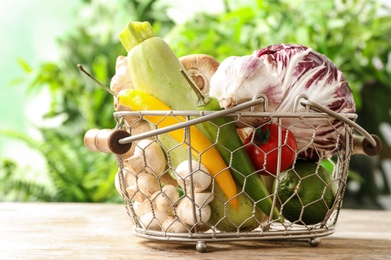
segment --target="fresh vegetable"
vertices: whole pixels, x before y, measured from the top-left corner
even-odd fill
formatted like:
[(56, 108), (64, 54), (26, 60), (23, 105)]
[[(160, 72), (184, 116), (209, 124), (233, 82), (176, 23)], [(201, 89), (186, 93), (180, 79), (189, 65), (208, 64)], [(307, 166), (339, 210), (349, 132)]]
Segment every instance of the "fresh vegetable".
[[(191, 126), (190, 131), (192, 148), (192, 152), (208, 170), (210, 174), (214, 177), (217, 183), (223, 190), (227, 197), (230, 198), (230, 205), (236, 209), (238, 208), (238, 201), (234, 198), (237, 193), (236, 186), (231, 174), (226, 164), (216, 149), (212, 144), (195, 126)], [(141, 91), (128, 89), (120, 92), (118, 96), (119, 102), (120, 104), (128, 106), (134, 111), (149, 110), (171, 110), (169, 107), (153, 96)], [(181, 117), (160, 116), (146, 115), (144, 118), (156, 125), (156, 127), (160, 128), (174, 125), (185, 121), (185, 118)], [(188, 145), (184, 141), (185, 133), (185, 129), (180, 129), (167, 133), (171, 136), (178, 142), (186, 146)]]
[[(310, 100), (326, 107), (337, 113), (351, 113), (355, 111), (355, 105), (351, 91), (341, 71), (326, 57), (304, 46), (292, 44), (292, 45), (279, 44), (266, 47), (256, 51), (252, 55), (241, 57), (230, 57), (222, 61), (218, 69), (211, 79), (210, 94), (218, 98), (222, 107), (226, 108), (252, 99), (256, 96), (265, 95), (268, 100), (267, 112), (292, 112), (295, 107), (296, 98), (300, 95), (306, 95)], [(343, 122), (336, 120), (308, 119), (304, 124), (300, 123), (294, 118), (284, 118), (281, 123), (290, 129), (296, 137), (298, 149), (303, 150), (300, 156), (306, 158), (317, 159), (324, 156), (331, 150), (336, 149), (336, 143), (344, 134)], [(245, 122), (257, 127), (266, 121), (258, 117), (249, 119)], [(306, 107), (299, 106), (296, 112), (306, 112)], [(261, 111), (264, 106), (259, 106), (253, 111)], [(308, 146), (309, 142), (314, 145)]]
[(160, 176), (164, 174), (164, 171), (167, 165), (167, 161), (164, 153), (160, 146), (156, 141), (147, 139), (143, 139), (137, 143), (133, 156), (124, 160), (124, 164), (129, 167), (133, 169), (136, 173), (143, 171), (150, 173), (156, 176)]
[[(127, 60), (127, 67), (129, 76), (132, 81), (132, 88), (143, 91), (157, 98), (173, 110), (195, 110), (197, 97), (190, 87), (180, 71), (185, 69), (172, 50), (164, 40), (156, 36), (151, 25), (147, 22), (130, 22), (124, 27), (119, 36), (123, 47), (128, 51)], [(188, 151), (184, 146), (178, 145), (178, 140), (167, 134), (161, 134), (158, 139), (167, 149), (168, 157), (170, 165), (175, 167), (181, 162), (188, 158)]]
[[(163, 177), (167, 174), (165, 174), (159, 177), (160, 183), (157, 178), (157, 177), (151, 174), (144, 171), (139, 172), (135, 172), (132, 168), (124, 167), (122, 171), (123, 180), (121, 182), (119, 176), (119, 171), (115, 176), (115, 186), (119, 194), (124, 195), (130, 200), (137, 202), (142, 202), (147, 199), (152, 197), (154, 193), (160, 190), (160, 184), (171, 187), (172, 180), (171, 182), (167, 180), (169, 178)], [(171, 176), (169, 177), (173, 180)], [(175, 181), (175, 185), (177, 185)]]
[(210, 204), (210, 202), (214, 200), (214, 194), (210, 192), (206, 191), (205, 192), (201, 192), (195, 193), (194, 198), (194, 203), (196, 206), (201, 208), (202, 207)]
[(310, 225), (317, 224), (328, 220), (326, 218), (331, 213), (337, 190), (337, 182), (333, 180), (331, 175), (324, 167), (317, 163), (313, 162), (297, 161), (294, 168), (282, 173), (279, 179), (277, 190), (278, 196), (278, 203), (282, 208), (281, 212), (285, 218), (295, 224)]
[(183, 233), (189, 232), (190, 231), (190, 227), (186, 224), (180, 221), (177, 217), (173, 216), (168, 216), (164, 221), (162, 224), (162, 230), (166, 232)]
[(178, 192), (176, 187), (172, 185), (165, 185), (162, 189), (158, 191), (153, 195), (152, 194), (152, 199), (155, 200), (157, 210), (164, 212), (170, 215), (172, 215), (174, 210), (174, 206), (177, 202), (179, 199), (179, 192)]
[[(123, 179), (122, 183), (121, 183), (119, 175), (120, 173), (118, 172), (116, 173), (114, 183), (115, 183), (115, 187), (119, 194), (122, 195), (125, 191), (126, 187), (128, 187), (134, 185), (136, 182), (136, 174), (126, 167), (125, 166), (122, 172)], [(131, 198), (131, 194), (124, 194), (128, 196), (128, 198)]]
[[(214, 198), (214, 194), (205, 192), (201, 193), (194, 193), (194, 199), (190, 199), (189, 197), (183, 197), (179, 202), (176, 208), (176, 213), (180, 220), (187, 224), (192, 226), (198, 224), (205, 224), (209, 221), (211, 214), (211, 208), (209, 204)], [(193, 209), (195, 209), (195, 214), (193, 214)]]
[(209, 55), (203, 54), (191, 54), (178, 58), (187, 72), (196, 84), (199, 89), (205, 94), (209, 94), (210, 85), (210, 81), (213, 75), (216, 71), (220, 64), (216, 59)]
[(206, 190), (212, 183), (212, 179), (206, 167), (197, 161), (192, 160), (191, 165), (191, 169), (189, 172), (189, 161), (185, 160), (177, 166), (175, 172), (177, 177), (177, 181), (180, 186), (184, 190), (191, 193), (194, 189), (194, 192), (202, 192)]
[(145, 200), (141, 202), (136, 202), (138, 201), (133, 202), (133, 209), (139, 220), (139, 222), (145, 229), (154, 230), (161, 230), (162, 228), (162, 223), (166, 220), (168, 216), (167, 213), (157, 210), (156, 205), (157, 204), (152, 201), (148, 199)]
[(156, 205), (149, 200), (145, 200), (141, 202), (136, 201), (134, 202), (133, 203), (133, 209), (135, 213), (137, 216), (141, 216), (149, 212), (153, 211)]
[(125, 189), (126, 193), (128, 196), (129, 200), (137, 202), (141, 202), (145, 201), (147, 197), (146, 197), (147, 195), (140, 192), (138, 187), (136, 186), (138, 185), (130, 185), (132, 186), (127, 186)]
[(194, 110), (197, 99), (196, 95), (180, 72), (184, 68), (178, 58), (167, 43), (161, 38), (156, 36), (150, 23), (146, 22), (129, 22), (120, 33), (119, 37), (123, 46), (128, 52), (127, 57), (129, 72), (134, 88), (155, 96), (170, 108), (177, 110)]
[(133, 156), (127, 159), (124, 159), (124, 166), (122, 172), (123, 180), (121, 183), (119, 177), (119, 171), (115, 177), (115, 186), (120, 194), (124, 194), (132, 201), (143, 202), (146, 198), (151, 198), (153, 194), (161, 190), (161, 184), (165, 187), (173, 187), (178, 185), (175, 179), (173, 179), (165, 169), (167, 162), (163, 151), (156, 141), (154, 141), (147, 139), (143, 139), (137, 143), (137, 147)]
[(142, 193), (144, 195), (149, 198), (150, 197), (157, 191), (160, 189), (160, 186), (156, 177), (151, 174), (147, 173), (140, 173), (137, 175), (136, 182), (136, 189)]
[(210, 220), (209, 218), (208, 224), (217, 228), (218, 230), (228, 232), (246, 231), (250, 231), (256, 228), (264, 221), (266, 216), (259, 207), (258, 208), (250, 197), (247, 194), (242, 192), (238, 196), (240, 207), (240, 211), (235, 211), (230, 207), (226, 207), (227, 199), (224, 194), (218, 186), (215, 186), (213, 192), (215, 196), (214, 200), (210, 202), (210, 206), (212, 210)]
[[(173, 110), (190, 110), (194, 109), (195, 103), (198, 99), (180, 72), (184, 68), (178, 58), (166, 42), (161, 38), (156, 36), (151, 25), (147, 22), (129, 22), (118, 35), (123, 46), (128, 51), (127, 58), (127, 65), (128, 75), (131, 79), (132, 83), (132, 88), (145, 92), (156, 97)], [(163, 134), (159, 136), (159, 140), (169, 151), (170, 166), (176, 167), (179, 163), (188, 158), (187, 150), (182, 146), (178, 145), (177, 140), (168, 134)]]
[(129, 199), (141, 202), (150, 197), (157, 191), (160, 190), (160, 185), (173, 182), (169, 178), (173, 179), (164, 171), (167, 166), (167, 160), (160, 146), (155, 140), (143, 139), (136, 144), (136, 147), (132, 156), (123, 160), (126, 171), (124, 172), (129, 180), (129, 174), (136, 180), (131, 184), (127, 184), (123, 188), (126, 192)]
[[(222, 61), (219, 67), (211, 79), (211, 83), (209, 95), (217, 98), (221, 107), (226, 109), (252, 99), (261, 94), (267, 95), (270, 109), (274, 109), (279, 103), (283, 96), (282, 90), (280, 88), (281, 83), (273, 74), (269, 73), (265, 64), (262, 60), (253, 55), (241, 56), (243, 57), (235, 56), (228, 57)], [(250, 121), (254, 126), (257, 122)], [(257, 118), (251, 118), (251, 120), (260, 120)], [(257, 109), (258, 110), (262, 109), (260, 105)]]
[[(140, 223), (144, 228), (152, 230), (162, 230), (170, 232), (185, 232), (188, 230), (187, 225), (182, 222), (177, 221), (177, 218), (174, 213), (176, 204), (179, 200), (179, 194), (175, 186), (170, 185), (166, 185), (155, 192), (151, 196), (147, 197), (142, 201), (136, 200), (132, 202), (134, 212), (138, 218)], [(147, 174), (151, 177), (153, 175)]]
[[(246, 151), (247, 151), (256, 169), (260, 171), (260, 174), (267, 175), (274, 175), (278, 172), (284, 171), (291, 166), (295, 159), (297, 150), (297, 146), (295, 138), (291, 132), (285, 128), (274, 123), (269, 123), (254, 130), (246, 139), (244, 143)], [(279, 160), (281, 164), (278, 164)]]

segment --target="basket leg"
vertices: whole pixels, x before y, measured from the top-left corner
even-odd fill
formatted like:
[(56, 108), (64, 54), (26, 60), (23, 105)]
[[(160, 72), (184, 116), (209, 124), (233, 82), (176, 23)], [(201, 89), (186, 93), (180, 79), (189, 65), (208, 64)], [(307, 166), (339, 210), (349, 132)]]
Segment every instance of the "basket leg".
[(198, 241), (196, 245), (196, 250), (201, 253), (202, 253), (206, 252), (207, 248), (207, 246), (205, 242), (206, 241)]
[(318, 238), (310, 238), (309, 240), (309, 244), (313, 247), (317, 247), (320, 243), (320, 239)]

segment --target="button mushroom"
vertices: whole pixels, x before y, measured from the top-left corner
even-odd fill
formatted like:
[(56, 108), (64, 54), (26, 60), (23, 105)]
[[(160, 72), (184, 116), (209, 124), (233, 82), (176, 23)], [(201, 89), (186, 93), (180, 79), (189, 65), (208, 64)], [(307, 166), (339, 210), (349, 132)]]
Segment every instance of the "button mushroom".
[(162, 230), (166, 232), (182, 233), (189, 232), (190, 228), (188, 225), (179, 221), (177, 217), (173, 216), (168, 216), (162, 224)]
[(119, 194), (123, 195), (127, 187), (134, 185), (136, 181), (136, 177), (134, 172), (130, 169), (125, 167), (122, 172), (122, 177), (123, 179), (121, 183), (120, 176), (120, 172), (117, 172), (115, 176), (115, 187), (117, 190)]
[(150, 198), (152, 195), (153, 194), (160, 189), (160, 186), (158, 181), (156, 177), (150, 174), (146, 173), (139, 173), (136, 180), (136, 184), (135, 184), (140, 192), (147, 197)]
[(178, 184), (185, 190), (190, 191), (194, 188), (194, 192), (201, 192), (207, 189), (210, 185), (212, 181), (212, 178), (205, 166), (199, 162), (195, 160), (191, 160), (191, 167), (190, 169), (189, 161), (185, 160), (178, 165), (175, 172), (177, 177)]
[(163, 222), (167, 219), (167, 214), (158, 210), (157, 211), (156, 204), (151, 200), (147, 199), (142, 202), (133, 202), (133, 207), (134, 211), (138, 217), (139, 220), (141, 225), (146, 229), (151, 230), (161, 230)]
[(160, 211), (165, 212), (169, 214), (172, 214), (175, 205), (179, 199), (179, 193), (177, 190), (177, 188), (172, 185), (166, 185), (160, 190), (162, 191), (157, 191), (152, 197), (152, 199), (155, 199), (157, 209)]
[(210, 87), (210, 80), (215, 72), (219, 66), (219, 62), (216, 59), (209, 55), (203, 54), (190, 54), (192, 55), (187, 55), (179, 58), (183, 66), (201, 91), (206, 94), (208, 94)]
[(164, 153), (160, 146), (156, 141), (147, 139), (143, 139), (137, 143), (135, 148), (134, 155), (124, 160), (124, 164), (129, 167), (133, 168), (137, 173), (144, 171), (153, 174), (157, 176), (161, 176), (163, 174), (166, 167), (167, 161)]
[(194, 200), (190, 199), (189, 197), (185, 197), (181, 199), (176, 208), (176, 212), (178, 217), (185, 223), (189, 225), (201, 224), (205, 224), (210, 219), (211, 213), (211, 208), (208, 203), (214, 199), (212, 193), (194, 193), (195, 197)]

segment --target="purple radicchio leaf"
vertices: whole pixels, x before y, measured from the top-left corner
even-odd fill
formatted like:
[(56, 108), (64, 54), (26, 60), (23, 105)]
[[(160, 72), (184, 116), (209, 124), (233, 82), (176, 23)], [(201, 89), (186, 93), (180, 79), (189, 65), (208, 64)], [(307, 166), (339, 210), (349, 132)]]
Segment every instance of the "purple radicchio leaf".
[[(252, 54), (264, 62), (268, 72), (276, 77), (281, 83), (281, 88), (284, 96), (279, 104), (274, 111), (283, 112), (289, 112), (293, 111), (295, 99), (298, 95), (303, 94), (307, 95), (310, 100), (326, 107), (338, 113), (355, 113), (355, 104), (351, 90), (342, 72), (325, 56), (305, 46), (293, 44), (291, 45), (279, 44), (266, 47), (256, 51)], [(300, 122), (296, 119), (285, 118), (282, 123), (291, 129), (297, 140), (298, 146), (302, 157), (316, 159), (329, 156), (341, 145), (344, 134), (344, 124), (336, 120), (324, 119), (309, 119), (304, 122)], [(304, 111), (305, 107), (301, 107), (297, 112)]]

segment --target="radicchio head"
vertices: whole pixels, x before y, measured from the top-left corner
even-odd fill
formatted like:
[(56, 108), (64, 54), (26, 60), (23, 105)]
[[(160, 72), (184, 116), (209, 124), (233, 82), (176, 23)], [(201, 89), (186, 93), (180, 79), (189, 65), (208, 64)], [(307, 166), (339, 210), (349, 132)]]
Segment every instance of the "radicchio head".
[[(294, 44), (279, 44), (256, 50), (252, 55), (241, 57), (230, 57), (223, 61), (211, 80), (210, 95), (219, 99), (222, 104), (225, 100), (234, 98), (236, 104), (251, 100), (255, 96), (262, 94), (269, 99), (268, 112), (293, 112), (297, 96), (304, 95), (310, 100), (339, 113), (355, 113), (355, 105), (352, 93), (344, 76), (332, 61), (325, 56), (305, 46)], [(310, 158), (326, 157), (332, 151), (339, 148), (339, 142), (344, 135), (343, 123), (331, 118), (319, 119), (307, 119), (303, 121), (296, 118), (284, 118), (281, 123), (295, 135), (301, 157)], [(249, 119), (245, 122), (254, 126), (264, 123), (262, 121)], [(304, 112), (306, 107), (298, 107), (295, 112)], [(250, 63), (257, 66), (245, 66)]]

